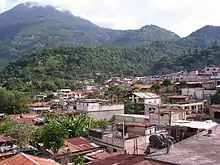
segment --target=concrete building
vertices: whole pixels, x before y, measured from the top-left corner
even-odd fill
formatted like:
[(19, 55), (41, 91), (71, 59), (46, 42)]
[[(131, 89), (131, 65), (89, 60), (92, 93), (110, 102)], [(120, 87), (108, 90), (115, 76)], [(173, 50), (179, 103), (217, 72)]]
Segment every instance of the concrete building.
[(188, 82), (193, 81), (197, 81), (198, 70), (194, 70), (192, 71), (186, 71), (184, 72), (182, 77), (182, 81)]
[(189, 100), (189, 96), (177, 95), (179, 96), (168, 96), (169, 102), (172, 104), (176, 104), (180, 102), (187, 102), (185, 101)]
[(111, 102), (107, 100), (95, 99), (86, 99), (82, 100), (77, 100), (76, 103), (76, 112), (89, 114), (90, 115), (94, 118), (98, 120), (103, 119), (110, 120), (114, 115), (119, 114), (124, 114), (124, 104), (111, 104)]
[(216, 122), (220, 122), (220, 105), (210, 105), (209, 108), (209, 112), (211, 120)]
[(104, 132), (95, 130), (91, 130), (90, 133), (90, 138), (97, 144), (104, 147), (108, 152), (112, 153), (116, 152), (118, 153), (139, 154), (143, 154), (146, 148), (149, 143), (149, 137), (150, 135), (155, 133), (156, 131), (155, 126), (148, 123), (149, 119), (144, 115), (129, 115), (125, 114), (123, 115), (115, 115), (115, 119), (110, 128), (107, 132)]
[(130, 98), (129, 98), (132, 102), (136, 103), (151, 104), (149, 103), (156, 104), (161, 104), (161, 97), (153, 93), (146, 93), (138, 92), (134, 92)]
[(51, 108), (50, 104), (47, 102), (35, 102), (37, 103), (32, 103), (27, 105), (28, 107), (29, 112), (32, 113), (40, 114), (46, 111), (49, 111)]
[(150, 124), (155, 125), (159, 126), (158, 127), (162, 126), (166, 126), (170, 123), (174, 122), (178, 120), (185, 120), (186, 118), (186, 111), (176, 107), (177, 108), (168, 108), (152, 111), (149, 112), (149, 118)]
[(190, 97), (196, 99), (209, 99), (210, 97), (210, 95), (214, 95), (216, 92), (216, 90), (206, 90), (203, 88), (182, 88), (181, 91), (181, 95), (189, 96)]
[(207, 100), (191, 100), (189, 101), (176, 104), (164, 104), (161, 106), (166, 107), (176, 107), (181, 108), (181, 109), (186, 111), (186, 114), (194, 114), (203, 112), (205, 107), (207, 104)]

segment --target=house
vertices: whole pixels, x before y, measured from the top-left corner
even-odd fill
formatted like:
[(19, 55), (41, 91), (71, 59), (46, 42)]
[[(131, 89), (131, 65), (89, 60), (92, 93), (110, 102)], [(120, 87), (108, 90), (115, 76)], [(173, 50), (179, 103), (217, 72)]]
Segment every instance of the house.
[(211, 128), (193, 136), (171, 146), (169, 153), (167, 153), (167, 149), (163, 149), (156, 152), (150, 154), (145, 158), (150, 159), (151, 159), (159, 161), (165, 161), (171, 163), (175, 163), (181, 165), (219, 165), (220, 163), (219, 150), (220, 152), (220, 125), (218, 125)]
[(110, 120), (114, 115), (119, 114), (124, 114), (124, 104), (111, 104), (111, 102), (107, 100), (95, 99), (85, 99), (83, 100), (77, 100), (76, 103), (76, 112), (80, 113), (84, 113), (92, 116), (94, 119), (101, 120), (101, 119)]
[(161, 97), (153, 93), (147, 93), (139, 92), (136, 92), (132, 93), (131, 97), (129, 97), (129, 101), (130, 99), (133, 103), (137, 103), (150, 104), (148, 103), (155, 104), (161, 104)]
[(39, 114), (46, 112), (44, 111), (49, 111), (51, 108), (50, 104), (47, 102), (35, 102), (37, 103), (32, 103), (25, 105), (28, 106), (28, 109), (30, 113), (34, 113)]
[(190, 114), (196, 114), (201, 113), (203, 112), (205, 107), (207, 104), (207, 100), (191, 100), (193, 99), (189, 100), (185, 102), (180, 102), (176, 104), (163, 104), (162, 107), (177, 107), (183, 109), (181, 110), (185, 110), (187, 115)]
[(20, 152), (22, 153), (19, 153), (11, 157), (1, 161), (0, 162), (1, 165), (60, 165), (60, 164), (54, 161), (54, 160), (42, 158), (35, 156), (30, 155)]
[(216, 92), (216, 90), (207, 90), (203, 88), (182, 88), (181, 91), (181, 95), (188, 96), (191, 98), (198, 99), (210, 99), (210, 96), (215, 94)]
[(176, 104), (180, 102), (187, 102), (185, 101), (189, 100), (189, 96), (177, 95), (179, 96), (168, 96), (169, 102), (172, 104)]
[(89, 136), (92, 141), (106, 149), (107, 152), (114, 153), (122, 153), (137, 154), (144, 153), (145, 150), (149, 142), (148, 140), (150, 135), (155, 133), (156, 131), (155, 126), (150, 124), (148, 121), (149, 121), (148, 117), (144, 115), (133, 115), (124, 114), (120, 115), (115, 115), (114, 119), (116, 119), (109, 125), (109, 129), (103, 132), (104, 131), (96, 130), (90, 130), (89, 132)]
[(209, 108), (209, 112), (211, 120), (216, 122), (220, 122), (220, 105), (210, 105)]
[(38, 124), (42, 124), (47, 122), (47, 119), (43, 117), (41, 117), (37, 114), (12, 114), (14, 115), (9, 115), (9, 118), (13, 120), (18, 123), (29, 123)]
[(168, 108), (165, 108), (152, 111), (149, 111), (149, 120), (150, 124), (155, 125), (159, 127), (164, 126), (166, 126), (170, 123), (174, 122), (178, 120), (185, 120), (186, 118), (186, 111), (180, 108), (176, 107), (172, 107)]
[(71, 158), (72, 156), (85, 155), (92, 152), (97, 151), (100, 149), (100, 146), (99, 146), (92, 142), (84, 138), (80, 137), (75, 137), (77, 138), (70, 138), (65, 140), (65, 142), (64, 146), (60, 148), (57, 154), (55, 156), (51, 149), (45, 149), (42, 144), (39, 144), (40, 146), (43, 150), (46, 155), (53, 159), (55, 159), (62, 164), (67, 164), (65, 163), (70, 162), (72, 161), (67, 159), (69, 158), (65, 156), (68, 154)]
[(192, 71), (187, 71), (183, 72), (182, 81), (188, 82), (197, 81), (198, 70), (190, 70)]

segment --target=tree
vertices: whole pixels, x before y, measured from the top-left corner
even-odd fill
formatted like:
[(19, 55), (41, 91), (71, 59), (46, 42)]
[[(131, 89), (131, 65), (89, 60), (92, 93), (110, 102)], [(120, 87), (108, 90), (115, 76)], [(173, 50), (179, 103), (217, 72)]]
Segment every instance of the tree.
[(56, 122), (60, 124), (67, 130), (68, 130), (69, 137), (88, 137), (88, 134), (89, 130), (93, 128), (98, 129), (105, 130), (108, 122), (105, 120), (95, 120), (90, 116), (84, 115), (80, 115), (72, 116), (65, 115), (61, 116), (51, 116), (47, 119), (51, 122)]
[(58, 122), (54, 120), (52, 121), (51, 121), (43, 127), (43, 134), (42, 132), (43, 140), (43, 144), (45, 148), (50, 149), (51, 149), (55, 156), (57, 154), (60, 148), (64, 145), (65, 139), (69, 138), (68, 137), (68, 133), (67, 129)]
[(162, 84), (164, 86), (168, 86), (172, 85), (171, 80), (169, 79), (165, 79)]
[(25, 104), (29, 103), (28, 102), (28, 98), (27, 94), (21, 92), (15, 91), (9, 91), (2, 88), (0, 88), (0, 113), (5, 113), (9, 114), (16, 113), (20, 113), (24, 111), (26, 109)]
[(211, 97), (211, 104), (220, 104), (220, 91), (218, 91), (212, 96)]
[(112, 86), (110, 86), (104, 94), (104, 97), (109, 100), (110, 100), (115, 103), (118, 103), (123, 102), (124, 98), (124, 91), (120, 86), (116, 85)]
[(38, 141), (37, 142), (38, 136), (39, 128), (32, 124), (16, 124), (12, 126), (6, 133), (8, 135), (17, 140), (16, 141), (16, 142), (19, 146), (24, 147), (31, 144), (31, 145), (35, 145)]
[(158, 83), (156, 83), (151, 86), (151, 90), (154, 90), (154, 92), (159, 93), (159, 91), (161, 87), (162, 86)]
[(79, 156), (75, 158), (75, 165), (84, 165), (85, 159), (82, 157)]
[(6, 133), (10, 128), (11, 127), (15, 124), (15, 122), (11, 120), (8, 116), (4, 116), (4, 117), (0, 119), (0, 134)]

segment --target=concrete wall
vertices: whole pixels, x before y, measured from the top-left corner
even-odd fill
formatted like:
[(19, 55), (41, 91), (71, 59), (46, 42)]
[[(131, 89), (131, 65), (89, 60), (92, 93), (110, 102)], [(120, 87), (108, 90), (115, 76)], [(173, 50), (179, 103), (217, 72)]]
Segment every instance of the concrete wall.
[(144, 128), (146, 127), (128, 127), (127, 130), (128, 133), (132, 133), (138, 135), (145, 136), (155, 133), (155, 126), (151, 126), (153, 127)]
[(215, 112), (220, 112), (220, 109), (212, 107), (209, 107), (210, 120), (211, 119), (213, 121), (220, 122), (220, 119), (216, 119), (215, 116)]
[(78, 102), (76, 102), (76, 110), (79, 111), (103, 111), (116, 110), (120, 110), (124, 109), (124, 105), (123, 104), (111, 105), (103, 105), (99, 103), (94, 102), (94, 103)]
[[(147, 147), (149, 143), (149, 136), (140, 136), (138, 137), (137, 138), (137, 149), (135, 153), (136, 154), (143, 154), (144, 150), (146, 150)], [(126, 152), (126, 153), (130, 154), (134, 154), (134, 150), (135, 142), (136, 138), (134, 138), (132, 139), (126, 140), (124, 143), (124, 148)]]
[[(170, 114), (166, 113), (160, 113), (162, 114), (154, 113), (150, 113), (149, 116), (150, 120), (150, 124), (162, 126), (166, 126), (169, 122)], [(171, 115), (171, 122), (174, 122), (178, 120), (185, 120), (186, 118), (186, 113), (183, 111), (179, 111), (181, 112), (172, 112)]]
[(151, 103), (156, 104), (160, 104), (161, 102), (161, 98), (153, 98), (151, 99), (144, 99), (144, 104), (148, 104)]
[(121, 110), (112, 110), (98, 111), (89, 111), (88, 114), (92, 116), (94, 119), (99, 120), (104, 119), (108, 121), (115, 115), (120, 114), (124, 114), (124, 109), (119, 109)]
[(209, 98), (210, 95), (214, 95), (216, 92), (216, 90), (205, 90), (202, 88), (185, 88), (181, 89), (181, 95), (185, 95), (194, 97), (198, 99), (205, 99)]
[(119, 115), (121, 114), (115, 116), (115, 120), (121, 122), (125, 121), (126, 122), (134, 122), (141, 123), (145, 123), (149, 121), (149, 118), (147, 116), (143, 115), (128, 115), (124, 114), (126, 115)]

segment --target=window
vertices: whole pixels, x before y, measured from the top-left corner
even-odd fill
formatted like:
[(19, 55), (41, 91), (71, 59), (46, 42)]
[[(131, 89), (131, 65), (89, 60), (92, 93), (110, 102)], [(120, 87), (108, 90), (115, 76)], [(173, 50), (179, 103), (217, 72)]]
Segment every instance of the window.
[(113, 148), (113, 152), (116, 153), (117, 151), (117, 150)]

